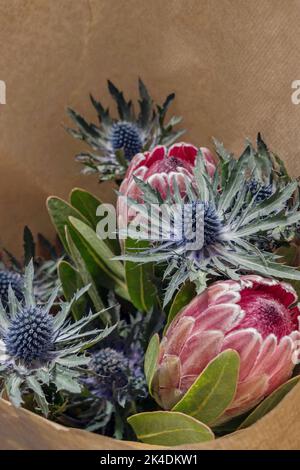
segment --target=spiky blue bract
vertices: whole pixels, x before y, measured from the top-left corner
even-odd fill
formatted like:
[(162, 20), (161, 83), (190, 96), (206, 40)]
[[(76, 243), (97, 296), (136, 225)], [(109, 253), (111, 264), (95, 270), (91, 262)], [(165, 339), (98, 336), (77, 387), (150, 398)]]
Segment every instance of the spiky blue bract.
[(128, 160), (130, 160), (138, 153), (142, 151), (143, 144), (142, 141), (142, 131), (133, 123), (121, 121), (113, 124), (111, 132), (111, 141), (114, 152), (123, 149), (125, 158)]
[(10, 325), (4, 338), (7, 353), (16, 360), (22, 361), (25, 365), (30, 366), (37, 361), (40, 365), (46, 363), (51, 359), (50, 352), (53, 348), (55, 339), (54, 335), (53, 318), (48, 312), (38, 307), (22, 308), (14, 317)]
[(0, 298), (3, 305), (6, 306), (8, 301), (8, 295), (9, 285), (13, 290), (16, 297), (19, 301), (23, 299), (23, 279), (21, 275), (15, 272), (6, 270), (0, 270)]

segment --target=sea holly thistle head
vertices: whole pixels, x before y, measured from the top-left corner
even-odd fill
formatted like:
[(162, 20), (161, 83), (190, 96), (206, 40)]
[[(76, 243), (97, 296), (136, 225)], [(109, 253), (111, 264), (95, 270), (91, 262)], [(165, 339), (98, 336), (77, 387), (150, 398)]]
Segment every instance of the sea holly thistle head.
[(54, 290), (46, 305), (37, 305), (33, 292), (33, 280), (34, 274), (33, 265), (31, 261), (25, 270), (23, 295), (24, 301), (20, 302), (17, 298), (11, 286), (8, 291), (8, 300), (6, 309), (0, 303), (0, 384), (2, 392), (6, 392), (12, 403), (18, 406), (23, 402), (28, 395), (33, 395), (36, 406), (43, 414), (47, 415), (51, 404), (47, 399), (47, 391), (50, 387), (62, 392), (79, 393), (81, 389), (79, 378), (81, 374), (78, 369), (80, 366), (87, 365), (90, 359), (84, 354), (84, 350), (90, 347), (108, 335), (115, 328), (113, 327), (102, 330), (88, 327), (102, 313), (90, 314), (75, 322), (71, 322), (69, 314), (73, 304), (88, 290), (89, 286), (79, 291), (70, 302), (62, 302), (55, 307), (58, 311), (54, 317), (51, 313), (51, 309), (57, 297), (58, 289)]
[(91, 101), (98, 114), (99, 125), (96, 125), (88, 122), (71, 108), (67, 112), (78, 128), (66, 130), (74, 137), (84, 141), (91, 147), (92, 152), (84, 152), (77, 155), (76, 159), (85, 165), (84, 173), (98, 173), (101, 180), (110, 179), (121, 179), (125, 174), (129, 163), (135, 155), (146, 150), (150, 150), (159, 144), (170, 145), (183, 134), (184, 130), (176, 131), (174, 128), (182, 119), (174, 116), (165, 124), (166, 113), (175, 97), (174, 93), (168, 96), (162, 106), (155, 105), (144, 83), (139, 78), (139, 113), (136, 114), (132, 101), (126, 101), (123, 94), (112, 82), (108, 81), (108, 89), (117, 106), (118, 118), (112, 118), (109, 109), (105, 109), (100, 102), (91, 97)]
[[(199, 284), (204, 289), (203, 272), (207, 275), (207, 280), (220, 277), (236, 279), (242, 274), (246, 272), (294, 280), (300, 278), (300, 274), (295, 269), (278, 263), (276, 255), (260, 249), (261, 237), (268, 238), (273, 231), (295, 225), (300, 219), (299, 204), (292, 202), (298, 190), (298, 183), (275, 171), (270, 154), (255, 153), (249, 144), (238, 160), (227, 154), (221, 156), (218, 170), (211, 179), (199, 153), (194, 174), (196, 183), (187, 185), (187, 195), (183, 198), (174, 180), (174, 194), (170, 194), (163, 204), (156, 192), (150, 186), (136, 178), (137, 183), (143, 192), (144, 205), (138, 205), (134, 200), (129, 200), (129, 204), (141, 214), (139, 218), (140, 226), (139, 231), (128, 227), (127, 236), (134, 239), (147, 238), (152, 242), (151, 248), (139, 253), (123, 255), (123, 258), (144, 263), (149, 261), (167, 263), (165, 277), (170, 279), (165, 296), (165, 304), (169, 302), (180, 285), (189, 279), (197, 282), (197, 272)], [(259, 192), (252, 192), (248, 184), (254, 176), (262, 181), (266, 174), (273, 179), (274, 191), (272, 195), (264, 199), (260, 197)], [(190, 236), (192, 231), (196, 237), (196, 241)]]
[(10, 285), (16, 297), (20, 301), (23, 297), (23, 277), (19, 273), (7, 270), (8, 269), (0, 270), (0, 299), (4, 307), (6, 307), (8, 302), (8, 296)]
[(105, 347), (93, 352), (89, 368), (95, 373), (86, 382), (88, 387), (95, 396), (106, 400), (112, 403), (117, 403), (123, 407), (127, 404), (139, 398), (144, 398), (147, 394), (146, 382), (142, 366), (144, 353), (138, 344), (133, 344), (129, 351), (125, 351), (121, 349), (117, 349), (110, 347)]

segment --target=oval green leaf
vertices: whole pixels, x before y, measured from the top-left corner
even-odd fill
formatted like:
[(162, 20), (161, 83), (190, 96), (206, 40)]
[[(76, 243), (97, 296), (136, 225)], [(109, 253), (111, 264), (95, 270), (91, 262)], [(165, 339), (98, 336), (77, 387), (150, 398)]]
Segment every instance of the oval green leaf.
[[(58, 272), (61, 283), (66, 300), (69, 301), (73, 298), (76, 292), (83, 287), (84, 287), (82, 279), (78, 271), (69, 263), (63, 260), (59, 263), (58, 268)], [(75, 320), (79, 320), (82, 316), (86, 310), (86, 306), (87, 302), (86, 295), (82, 295), (78, 301), (73, 303), (72, 309), (72, 313)]]
[(70, 248), (71, 255), (79, 273), (83, 283), (83, 285), (90, 285), (88, 293), (97, 311), (103, 310), (104, 306), (102, 300), (98, 292), (93, 276), (86, 265), (86, 261), (83, 257), (84, 250), (79, 249), (74, 240), (76, 240), (76, 234), (73, 228), (71, 226), (68, 230), (67, 226), (65, 229), (66, 233), (66, 239)]
[(91, 250), (101, 262), (101, 264), (104, 264), (109, 272), (121, 280), (124, 280), (124, 268), (121, 262), (117, 260), (113, 260), (114, 255), (113, 253), (104, 242), (104, 241), (99, 238), (94, 230), (85, 223), (73, 217), (69, 218), (71, 224), (84, 240)]
[(174, 446), (188, 444), (199, 443), (209, 441), (214, 439), (214, 435), (210, 428), (204, 424), (191, 417), (177, 412), (158, 411), (154, 412), (147, 412), (134, 415), (128, 418), (128, 423), (131, 425), (139, 440), (145, 443), (149, 444), (165, 446)]
[(196, 291), (195, 284), (189, 281), (184, 284), (183, 285), (177, 293), (171, 306), (169, 312), (167, 322), (165, 329), (166, 330), (172, 321), (182, 308), (186, 306), (196, 295)]
[(71, 205), (77, 209), (90, 223), (95, 230), (99, 219), (96, 215), (97, 209), (102, 203), (100, 200), (87, 191), (80, 188), (75, 188), (71, 191), (70, 198)]
[[(70, 195), (70, 201), (73, 207), (75, 207), (86, 219), (91, 225), (94, 230), (96, 230), (98, 222), (103, 218), (97, 214), (97, 209), (103, 204), (100, 200), (93, 195), (87, 191), (80, 188), (74, 188)], [(120, 253), (120, 248), (119, 243), (117, 239), (112, 239), (108, 238), (103, 240), (109, 247), (114, 254), (117, 255)]]
[(253, 424), (264, 416), (277, 406), (281, 400), (285, 397), (300, 380), (300, 376), (296, 376), (291, 379), (279, 387), (260, 403), (241, 424), (238, 429), (242, 429), (248, 427)]
[[(110, 270), (108, 263), (115, 263), (109, 257), (107, 261), (107, 255), (111, 253), (111, 258), (113, 255), (109, 248), (98, 238), (95, 232), (84, 223), (80, 224), (81, 231), (77, 230), (79, 220), (70, 218), (71, 223), (69, 229), (73, 243), (77, 249), (77, 259), (79, 259), (80, 269), (75, 259), (74, 260), (81, 275), (86, 271), (88, 271), (92, 277), (95, 285), (98, 289), (99, 286), (115, 290), (116, 293), (127, 300), (129, 300), (127, 288), (124, 279), (123, 281)], [(87, 231), (88, 228), (88, 239), (83, 236)], [(107, 263), (104, 262), (103, 256), (104, 256)], [(119, 261), (122, 269), (124, 268)], [(73, 251), (73, 259), (75, 256)]]
[[(126, 282), (130, 298), (134, 306), (139, 310), (143, 312), (149, 312), (154, 306), (156, 302), (157, 290), (153, 282), (154, 274), (153, 264), (149, 263), (143, 264), (139, 262), (125, 261), (125, 272)], [(148, 246), (148, 241), (139, 241), (128, 239), (126, 239), (125, 250), (131, 254), (134, 250), (136, 251)]]
[(156, 369), (159, 351), (159, 347), (160, 343), (158, 334), (154, 334), (151, 339), (148, 345), (148, 347), (145, 355), (144, 368), (145, 375), (150, 394), (151, 394), (151, 388), (152, 382), (154, 375)]
[(70, 225), (69, 220), (70, 216), (74, 217), (88, 223), (84, 216), (69, 204), (63, 200), (57, 197), (52, 196), (47, 199), (47, 206), (50, 217), (53, 224), (56, 230), (67, 253), (70, 254), (70, 251), (67, 242), (65, 234), (65, 227)]
[(184, 396), (175, 406), (172, 411), (181, 412), (193, 417), (206, 424), (212, 424), (225, 411), (232, 401), (235, 395), (236, 391), (240, 362), (238, 353), (233, 350), (226, 350), (220, 354), (210, 362)]

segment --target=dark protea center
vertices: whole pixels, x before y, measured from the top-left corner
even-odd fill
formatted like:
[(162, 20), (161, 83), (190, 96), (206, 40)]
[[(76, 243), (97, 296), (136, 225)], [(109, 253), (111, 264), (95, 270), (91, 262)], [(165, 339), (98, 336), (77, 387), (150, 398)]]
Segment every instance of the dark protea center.
[(253, 179), (248, 183), (248, 187), (250, 192), (252, 196), (255, 196), (255, 203), (259, 203), (271, 197), (273, 193), (273, 185), (271, 184), (262, 184), (257, 181), (257, 180)]
[(143, 146), (141, 136), (141, 132), (135, 124), (127, 122), (117, 122), (112, 126), (111, 141), (114, 152), (115, 151), (122, 149), (124, 150), (124, 154), (126, 159), (131, 160), (137, 153), (141, 152)]
[[(202, 245), (198, 248), (205, 248), (219, 241), (222, 227), (221, 222), (215, 209), (209, 202), (194, 201), (193, 203), (183, 205), (182, 230), (184, 243), (194, 243), (199, 241)], [(197, 234), (199, 238), (197, 241)]]
[(10, 284), (18, 300), (23, 300), (23, 279), (21, 275), (14, 272), (1, 270), (0, 273), (0, 298), (4, 307), (6, 307), (8, 300), (8, 294), (9, 286)]
[(25, 308), (18, 312), (12, 320), (5, 337), (4, 338), (7, 354), (15, 359), (24, 362), (27, 367), (33, 365), (37, 362), (41, 364), (46, 363), (50, 357), (50, 352), (53, 348), (53, 318), (45, 311), (38, 307)]

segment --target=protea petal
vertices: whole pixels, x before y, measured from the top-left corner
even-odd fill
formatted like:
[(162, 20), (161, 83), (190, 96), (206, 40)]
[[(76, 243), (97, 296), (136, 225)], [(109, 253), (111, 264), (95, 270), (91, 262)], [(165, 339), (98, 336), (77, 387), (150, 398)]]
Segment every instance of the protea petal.
[(180, 354), (180, 359), (182, 366), (182, 375), (198, 375), (213, 358), (219, 354), (224, 336), (222, 332), (215, 330), (216, 331), (209, 330), (202, 334), (198, 333), (191, 336), (186, 342)]
[(195, 158), (198, 152), (198, 148), (190, 144), (182, 143), (176, 143), (171, 146), (169, 150), (168, 156), (171, 157), (175, 157), (181, 159), (185, 161), (189, 161), (193, 166), (195, 162)]
[(165, 409), (171, 409), (178, 400), (181, 395), (179, 388), (180, 379), (181, 373), (181, 368), (180, 361), (178, 357), (174, 355), (166, 355), (160, 365), (159, 369), (154, 378), (153, 383), (154, 394), (158, 396), (162, 407)]
[(180, 318), (178, 322), (175, 330), (173, 335), (171, 335), (170, 340), (166, 342), (165, 353), (169, 355), (171, 354), (175, 354), (179, 355), (181, 352), (184, 345), (193, 329), (195, 322), (194, 318), (185, 316)]
[(224, 333), (232, 329), (238, 325), (243, 317), (244, 313), (238, 305), (229, 303), (225, 304), (219, 304), (209, 307), (199, 316), (195, 322), (194, 328), (194, 332), (199, 331), (215, 329), (218, 329)]
[(247, 377), (249, 373), (256, 361), (259, 352), (261, 347), (262, 341), (261, 335), (256, 331), (252, 329), (246, 330), (238, 330), (231, 333), (226, 336), (223, 343), (222, 347), (222, 351), (228, 349), (232, 349), (236, 350), (239, 354), (240, 358), (240, 375), (239, 379), (242, 381)]

